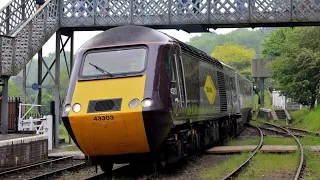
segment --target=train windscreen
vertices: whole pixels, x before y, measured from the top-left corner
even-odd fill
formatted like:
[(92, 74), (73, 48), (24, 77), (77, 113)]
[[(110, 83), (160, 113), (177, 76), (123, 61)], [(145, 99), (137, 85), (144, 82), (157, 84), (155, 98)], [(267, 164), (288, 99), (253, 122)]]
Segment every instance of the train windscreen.
[(82, 71), (82, 76), (114, 76), (118, 74), (124, 74), (137, 73), (143, 71), (145, 68), (146, 63), (147, 49), (142, 47), (137, 48), (123, 49), (104, 50), (100, 50), (92, 51), (86, 54), (84, 60)]

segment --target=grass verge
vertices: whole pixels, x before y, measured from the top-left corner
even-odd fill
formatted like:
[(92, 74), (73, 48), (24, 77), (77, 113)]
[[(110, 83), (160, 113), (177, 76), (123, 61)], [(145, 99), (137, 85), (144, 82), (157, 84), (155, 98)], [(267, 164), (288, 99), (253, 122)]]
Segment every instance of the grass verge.
[(320, 176), (320, 153), (318, 152), (311, 152), (311, 150), (305, 149), (305, 155), (306, 167), (308, 171), (307, 175), (308, 179), (309, 180), (318, 180)]
[(292, 178), (292, 172), (296, 172), (295, 171), (299, 163), (299, 153), (295, 153), (282, 155), (274, 154), (265, 154), (259, 153), (255, 156), (254, 156), (248, 167), (247, 167), (243, 173), (241, 173), (237, 179), (241, 180), (258, 179), (272, 179), (278, 177), (285, 177), (282, 175), (287, 174)]
[(220, 179), (222, 178), (231, 172), (237, 167), (241, 164), (249, 157), (251, 153), (243, 153), (239, 155), (235, 155), (225, 162), (219, 165), (212, 168), (207, 168), (200, 172), (200, 175), (198, 179)]
[[(316, 132), (320, 132), (320, 107), (318, 107), (311, 111), (303, 109), (298, 111), (292, 112), (291, 113), (292, 118), (296, 120), (297, 122), (294, 126), (295, 128), (304, 129), (310, 131)], [(301, 120), (299, 123), (298, 121), (301, 119)]]

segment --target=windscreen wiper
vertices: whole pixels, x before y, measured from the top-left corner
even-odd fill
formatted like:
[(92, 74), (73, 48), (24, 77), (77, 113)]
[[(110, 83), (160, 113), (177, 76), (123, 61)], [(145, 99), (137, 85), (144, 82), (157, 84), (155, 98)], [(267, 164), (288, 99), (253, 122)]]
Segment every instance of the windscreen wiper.
[(90, 63), (89, 64), (91, 65), (101, 72), (105, 74), (107, 73), (109, 76), (114, 77), (114, 75), (113, 75), (107, 71), (97, 66)]

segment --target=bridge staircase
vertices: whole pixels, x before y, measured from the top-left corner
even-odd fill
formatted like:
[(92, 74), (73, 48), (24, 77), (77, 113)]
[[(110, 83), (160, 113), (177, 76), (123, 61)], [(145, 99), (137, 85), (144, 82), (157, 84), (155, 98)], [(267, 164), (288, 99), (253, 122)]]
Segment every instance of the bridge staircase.
[(31, 0), (13, 0), (5, 6), (0, 12), (0, 46), (2, 51), (0, 51), (1, 63), (0, 72), (1, 76), (14, 76), (18, 74), (49, 39), (59, 28), (59, 11), (58, 0), (48, 0), (37, 12), (35, 6), (35, 1)]

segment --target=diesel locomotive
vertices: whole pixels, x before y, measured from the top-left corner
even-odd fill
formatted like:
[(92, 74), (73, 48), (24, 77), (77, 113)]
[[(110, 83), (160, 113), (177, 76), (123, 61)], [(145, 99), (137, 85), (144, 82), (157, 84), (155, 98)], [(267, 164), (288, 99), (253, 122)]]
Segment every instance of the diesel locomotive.
[(111, 172), (114, 163), (158, 162), (162, 164), (175, 162), (187, 155), (217, 144), (238, 133), (244, 123), (250, 121), (254, 102), (254, 95), (252, 83), (232, 68), (198, 49), (151, 28), (130, 25), (112, 28), (101, 33), (89, 40), (77, 51), (71, 76), (70, 82), (62, 116), (63, 122), (69, 134), (80, 149), (94, 164), (99, 165), (104, 172)]

